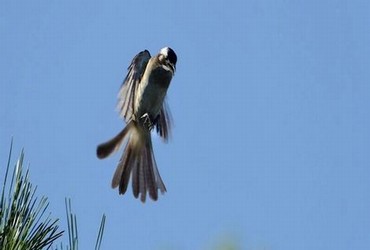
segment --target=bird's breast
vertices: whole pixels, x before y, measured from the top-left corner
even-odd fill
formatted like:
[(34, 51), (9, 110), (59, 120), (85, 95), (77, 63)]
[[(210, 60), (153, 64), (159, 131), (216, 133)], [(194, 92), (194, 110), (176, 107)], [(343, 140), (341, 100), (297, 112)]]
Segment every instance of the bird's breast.
[(148, 113), (154, 120), (159, 113), (163, 103), (168, 88), (172, 77), (172, 73), (166, 70), (161, 67), (157, 67), (148, 75), (144, 75), (140, 84), (138, 88), (136, 101), (135, 110), (136, 117), (140, 117), (146, 113)]

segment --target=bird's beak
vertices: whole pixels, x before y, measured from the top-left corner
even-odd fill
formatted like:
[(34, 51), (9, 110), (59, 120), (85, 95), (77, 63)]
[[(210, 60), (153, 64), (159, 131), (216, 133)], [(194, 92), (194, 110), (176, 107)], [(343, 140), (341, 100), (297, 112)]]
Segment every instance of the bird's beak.
[(176, 70), (176, 66), (174, 64), (170, 63), (168, 63), (169, 66), (172, 70), (174, 74)]

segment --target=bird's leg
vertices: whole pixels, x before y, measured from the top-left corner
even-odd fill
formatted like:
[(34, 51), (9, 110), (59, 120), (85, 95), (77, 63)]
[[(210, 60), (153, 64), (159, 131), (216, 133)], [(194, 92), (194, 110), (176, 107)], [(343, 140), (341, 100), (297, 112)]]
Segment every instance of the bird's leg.
[(150, 131), (153, 129), (155, 122), (156, 121), (153, 121), (148, 113), (143, 114), (140, 118), (143, 122), (142, 123), (143, 126), (148, 128), (149, 132)]

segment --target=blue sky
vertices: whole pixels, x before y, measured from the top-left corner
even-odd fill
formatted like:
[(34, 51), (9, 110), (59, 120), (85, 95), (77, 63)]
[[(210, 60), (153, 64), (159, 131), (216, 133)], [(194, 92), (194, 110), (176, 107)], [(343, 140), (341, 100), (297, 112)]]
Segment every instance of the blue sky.
[[(73, 211), (77, 214), (81, 249), (92, 249), (102, 213), (108, 215), (102, 249), (209, 249), (223, 239), (232, 239), (245, 249), (370, 249), (370, 129), (369, 103), (370, 97), (369, 73), (370, 57), (370, 4), (366, 1), (191, 1), (182, 2), (170, 1), (113, 1), (109, 3), (40, 1), (18, 3), (2, 1), (0, 11), (0, 152), (1, 166), (5, 165), (12, 135), (17, 153), (24, 147), (32, 181), (38, 185), (38, 194), (48, 195), (53, 216), (65, 219), (64, 197), (72, 197)], [(95, 157), (96, 146), (117, 133), (124, 125), (115, 111), (117, 93), (132, 57), (145, 48), (155, 55), (163, 46), (171, 46), (178, 54), (177, 71), (167, 95), (175, 124), (171, 143), (165, 144), (153, 133), (155, 156), (168, 192), (156, 202), (149, 201), (144, 205), (133, 197), (131, 189), (124, 197), (109, 186), (120, 153), (102, 162)]]

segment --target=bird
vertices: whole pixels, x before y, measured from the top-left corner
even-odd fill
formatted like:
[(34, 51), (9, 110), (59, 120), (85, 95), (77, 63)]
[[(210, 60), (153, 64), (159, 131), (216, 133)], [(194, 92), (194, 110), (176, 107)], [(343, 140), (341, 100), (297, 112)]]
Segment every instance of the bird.
[(171, 131), (172, 121), (172, 117), (166, 99), (167, 90), (174, 75), (176, 70), (177, 56), (173, 49), (169, 47), (165, 47), (160, 50), (158, 54), (152, 57), (148, 50), (141, 51), (133, 58), (128, 68), (128, 72), (119, 90), (118, 97), (117, 110), (126, 123), (126, 126), (115, 136), (109, 140), (97, 146), (97, 158), (103, 159), (109, 156), (113, 153), (119, 150), (123, 142), (127, 142), (125, 148), (116, 168), (111, 184), (112, 188), (118, 188), (119, 194), (125, 194), (131, 177), (132, 190), (135, 198), (140, 196), (140, 200), (145, 204), (147, 193), (154, 202), (158, 199), (158, 189), (163, 194), (167, 191), (158, 170), (154, 155), (151, 136), (151, 132), (154, 128), (164, 142), (168, 142)]

